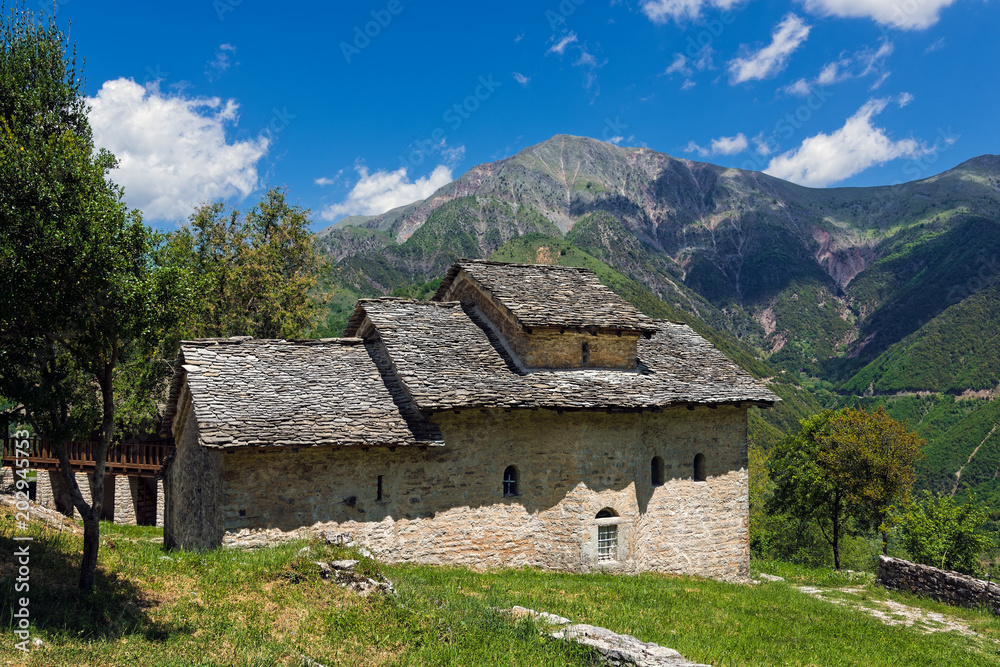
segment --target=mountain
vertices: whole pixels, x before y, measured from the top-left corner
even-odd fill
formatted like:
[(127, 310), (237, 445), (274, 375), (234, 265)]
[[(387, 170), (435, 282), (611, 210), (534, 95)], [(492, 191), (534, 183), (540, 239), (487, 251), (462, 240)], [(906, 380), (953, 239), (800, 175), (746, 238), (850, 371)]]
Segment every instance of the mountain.
[[(1000, 364), (993, 336), (1000, 268), (1000, 156), (984, 155), (935, 176), (899, 185), (863, 188), (810, 189), (762, 174), (677, 158), (645, 148), (621, 147), (587, 138), (559, 135), (506, 159), (477, 166), (425, 199), (377, 216), (345, 220), (324, 231), (319, 241), (335, 261), (341, 303), (331, 309), (330, 332), (344, 320), (353, 297), (414, 289), (440, 276), (455, 258), (501, 256), (541, 262), (588, 257), (629, 281), (626, 298), (645, 300), (644, 310), (664, 308), (730, 344), (729, 352), (765, 364), (758, 372), (774, 378), (790, 393), (807, 386), (827, 406), (851, 400), (881, 401), (903, 416), (913, 407), (895, 400), (916, 392), (931, 393), (939, 405), (958, 405), (952, 412), (985, 410), (1000, 381)], [(958, 468), (952, 459), (973, 453), (971, 448), (947, 446), (948, 456), (938, 458), (953, 482)]]

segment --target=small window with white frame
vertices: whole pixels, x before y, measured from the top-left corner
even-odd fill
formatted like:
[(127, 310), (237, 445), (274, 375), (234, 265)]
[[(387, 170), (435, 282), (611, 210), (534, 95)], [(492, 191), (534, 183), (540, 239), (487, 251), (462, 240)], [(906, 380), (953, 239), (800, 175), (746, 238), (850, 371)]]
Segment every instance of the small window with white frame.
[(618, 529), (619, 515), (612, 508), (605, 508), (598, 512), (595, 518), (598, 522), (597, 562), (609, 562), (618, 560)]

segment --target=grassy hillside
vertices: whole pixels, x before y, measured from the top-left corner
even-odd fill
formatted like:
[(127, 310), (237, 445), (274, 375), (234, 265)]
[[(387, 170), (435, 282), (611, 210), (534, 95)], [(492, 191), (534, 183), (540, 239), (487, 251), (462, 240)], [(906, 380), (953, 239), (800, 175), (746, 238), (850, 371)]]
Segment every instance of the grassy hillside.
[(994, 390), (1000, 383), (1000, 287), (993, 276), (992, 285), (949, 307), (918, 330), (892, 346), (844, 384), (844, 391), (855, 394), (874, 393), (883, 394), (920, 391), (960, 393), (966, 390)]
[[(759, 567), (789, 580), (752, 586), (682, 576), (573, 574), (520, 570), (475, 572), (462, 568), (405, 565), (383, 566), (352, 551), (304, 542), (254, 551), (162, 552), (160, 529), (103, 524), (96, 591), (82, 595), (75, 587), (75, 569), (82, 547), (81, 538), (31, 525), (31, 634), (43, 642), (23, 660), (15, 648), (9, 613), (0, 620), (0, 650), (10, 663), (33, 665), (310, 665), (438, 665), (515, 666), (594, 665), (593, 655), (578, 645), (542, 639), (537, 625), (500, 612), (515, 605), (551, 612), (674, 648), (689, 659), (715, 665), (834, 665), (880, 667), (938, 664), (975, 667), (996, 664), (1000, 622), (989, 613), (954, 608), (875, 588), (869, 575), (852, 576), (769, 563)], [(320, 578), (315, 561), (348, 556), (360, 559), (363, 572), (383, 574), (394, 584), (397, 594), (363, 597)], [(927, 634), (919, 627), (889, 626), (862, 610), (885, 600), (943, 614), (968, 626), (975, 636), (943, 631)], [(0, 606), (14, 609), (14, 562), (0, 559)], [(14, 517), (8, 508), (0, 506), (0, 548), (12, 554)], [(801, 585), (813, 586), (841, 604), (801, 592)], [(838, 591), (850, 584), (858, 593)]]

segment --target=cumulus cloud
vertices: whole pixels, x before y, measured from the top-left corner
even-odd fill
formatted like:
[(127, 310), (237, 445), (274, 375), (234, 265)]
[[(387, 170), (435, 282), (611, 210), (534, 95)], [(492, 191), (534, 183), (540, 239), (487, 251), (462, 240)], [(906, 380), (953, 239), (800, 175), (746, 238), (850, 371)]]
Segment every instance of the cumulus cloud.
[(709, 148), (701, 146), (692, 140), (683, 150), (689, 153), (696, 153), (702, 157), (707, 157), (711, 155), (732, 155), (737, 154), (746, 150), (749, 144), (746, 137), (743, 133), (739, 133), (735, 136), (731, 137), (721, 137), (711, 140)]
[(438, 165), (431, 174), (413, 181), (409, 180), (405, 166), (394, 171), (378, 170), (371, 174), (365, 166), (356, 167), (359, 179), (343, 202), (325, 207), (321, 212), (321, 218), (331, 221), (347, 215), (377, 215), (400, 206), (425, 199), (438, 189), (453, 180), (451, 169), (444, 165)]
[(773, 30), (771, 43), (757, 51), (734, 59), (729, 64), (731, 83), (736, 84), (753, 80), (762, 80), (773, 76), (783, 70), (792, 54), (807, 38), (811, 29), (803, 20), (794, 14), (789, 14)]
[(642, 5), (642, 11), (653, 23), (664, 24), (672, 20), (676, 22), (687, 20), (693, 20), (699, 18), (703, 8), (708, 7), (723, 9), (729, 9), (741, 0), (646, 0)]
[(870, 18), (880, 24), (902, 29), (915, 30), (925, 29), (933, 25), (938, 21), (941, 10), (951, 5), (956, 0), (921, 0), (914, 2), (900, 2), (896, 0), (803, 0), (804, 5), (808, 11), (824, 16), (834, 16), (844, 18)]
[(120, 78), (105, 82), (95, 96), (87, 99), (90, 109), (89, 120), (94, 131), (96, 146), (109, 149), (118, 159), (120, 165), (111, 174), (111, 178), (124, 188), (128, 205), (141, 209), (147, 218), (157, 220), (179, 220), (187, 217), (197, 205), (213, 200), (248, 196), (258, 185), (257, 163), (267, 152), (270, 141), (266, 136), (244, 141), (228, 142), (225, 128), (237, 122), (238, 106), (234, 100), (161, 94), (156, 83), (143, 86), (130, 79)]
[(916, 157), (925, 153), (925, 149), (913, 139), (894, 141), (888, 137), (885, 130), (872, 124), (872, 118), (882, 112), (891, 100), (887, 98), (870, 100), (846, 121), (845, 125), (831, 134), (820, 133), (804, 140), (799, 147), (772, 158), (764, 172), (770, 175), (810, 187), (824, 187), (852, 176), (872, 166), (881, 164), (900, 157)]

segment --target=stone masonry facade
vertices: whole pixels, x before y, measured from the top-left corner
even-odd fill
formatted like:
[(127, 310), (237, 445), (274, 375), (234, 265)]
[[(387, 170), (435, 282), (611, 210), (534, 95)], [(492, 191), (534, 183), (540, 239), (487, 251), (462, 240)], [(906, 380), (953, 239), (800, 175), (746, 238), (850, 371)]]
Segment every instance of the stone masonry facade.
[[(177, 543), (211, 547), (246, 529), (277, 529), (291, 532), (303, 527), (347, 533), (384, 560), (461, 564), (475, 567), (526, 566), (575, 571), (603, 568), (631, 571), (651, 570), (730, 578), (746, 575), (748, 564), (748, 516), (745, 409), (724, 407), (668, 410), (638, 414), (472, 411), (440, 416), (445, 448), (350, 449), (302, 448), (296, 451), (259, 449), (207, 453), (186, 437), (177, 441), (177, 465), (194, 455), (213, 459), (199, 468), (219, 474), (201, 476), (198, 488), (170, 495), (178, 502), (168, 510), (168, 532)], [(617, 559), (598, 561), (596, 514), (607, 507), (617, 513)], [(518, 496), (503, 498), (502, 475), (511, 464), (518, 469)], [(706, 458), (706, 482), (693, 481), (693, 460), (698, 453)], [(651, 461), (658, 455), (664, 461), (663, 485), (652, 486)], [(172, 523), (169, 512), (195, 513), (200, 520)]]

